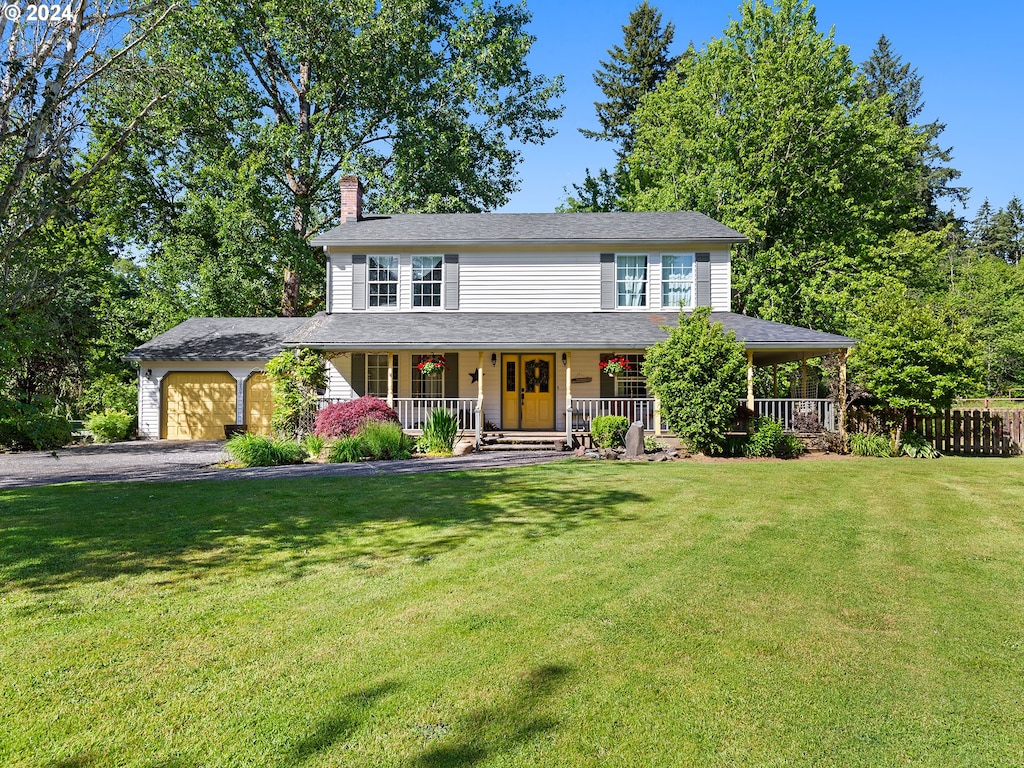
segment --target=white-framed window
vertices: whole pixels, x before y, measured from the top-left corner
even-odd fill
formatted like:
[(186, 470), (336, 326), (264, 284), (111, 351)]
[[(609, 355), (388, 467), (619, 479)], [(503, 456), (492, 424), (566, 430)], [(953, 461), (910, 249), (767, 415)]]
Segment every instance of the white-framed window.
[(395, 255), (387, 255), (385, 256), (369, 256), (367, 273), (368, 295), (368, 306), (373, 308), (380, 307), (398, 307), (399, 257)]
[[(388, 354), (366, 354), (366, 394), (383, 399), (387, 399), (388, 391)], [(394, 355), (392, 362), (394, 387), (393, 395), (398, 396), (398, 356)]]
[(443, 267), (443, 256), (412, 256), (412, 304), (413, 308), (422, 307), (441, 307), (442, 303)]
[(683, 307), (691, 309), (694, 305), (694, 296), (695, 292), (694, 283), (694, 253), (680, 253), (678, 254), (662, 254), (662, 307), (666, 309)]
[(642, 373), (642, 366), (644, 359), (644, 353), (632, 354), (617, 355), (617, 357), (626, 359), (629, 364), (629, 369), (615, 376), (615, 397), (646, 398), (648, 395), (645, 378)]
[(647, 256), (643, 254), (617, 254), (616, 259), (616, 281), (617, 307), (647, 307)]
[(429, 360), (437, 360), (441, 355), (435, 354), (427, 355), (413, 355), (411, 369), (411, 384), (412, 398), (444, 398), (444, 382), (445, 376), (444, 372), (425, 375), (419, 370), (419, 364)]

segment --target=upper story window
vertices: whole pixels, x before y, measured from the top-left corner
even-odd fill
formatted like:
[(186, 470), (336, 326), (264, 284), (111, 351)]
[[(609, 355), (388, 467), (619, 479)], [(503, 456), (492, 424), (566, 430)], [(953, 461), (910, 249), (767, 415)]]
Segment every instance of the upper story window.
[(412, 256), (412, 307), (440, 307), (442, 294), (442, 256)]
[(399, 260), (398, 256), (370, 256), (368, 260), (368, 303), (370, 307), (398, 307)]
[(667, 308), (677, 308), (681, 305), (686, 308), (692, 308), (694, 304), (694, 254), (690, 253), (681, 254), (662, 254), (662, 307)]
[(617, 307), (642, 307), (647, 306), (647, 255), (618, 254), (616, 258), (616, 281)]

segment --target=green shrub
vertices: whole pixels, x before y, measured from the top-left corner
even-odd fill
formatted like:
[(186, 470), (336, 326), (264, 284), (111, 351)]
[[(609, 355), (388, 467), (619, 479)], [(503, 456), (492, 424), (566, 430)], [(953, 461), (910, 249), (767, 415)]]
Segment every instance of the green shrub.
[(643, 440), (645, 452), (654, 453), (663, 450), (668, 447), (664, 442), (652, 435), (645, 434)]
[(601, 448), (610, 448), (624, 445), (625, 435), (629, 427), (629, 420), (623, 416), (597, 416), (592, 419), (591, 426), (591, 436), (595, 445)]
[(940, 452), (926, 439), (917, 433), (908, 431), (903, 433), (901, 438), (900, 453), (911, 458), (925, 458), (929, 459), (938, 458), (941, 456)]
[(413, 447), (413, 441), (403, 431), (400, 425), (390, 422), (367, 421), (358, 434), (363, 448), (364, 455), (372, 459), (384, 460), (409, 458)]
[(707, 454), (723, 453), (727, 435), (737, 415), (737, 400), (743, 395), (747, 362), (744, 348), (732, 331), (726, 332), (720, 323), (711, 321), (709, 308), (697, 308), (691, 314), (680, 313), (677, 328), (671, 328), (669, 338), (648, 348), (642, 368), (650, 392), (660, 398), (662, 413), (672, 431), (692, 450)]
[(759, 417), (755, 422), (755, 431), (750, 435), (743, 448), (743, 455), (750, 457), (772, 457), (786, 459), (796, 458), (805, 452), (804, 445), (793, 435), (785, 434), (780, 423), (768, 417)]
[(777, 447), (775, 455), (777, 458), (786, 459), (796, 458), (803, 454), (806, 450), (805, 446), (795, 435), (785, 434), (781, 442)]
[(98, 443), (106, 443), (124, 440), (127, 436), (134, 419), (132, 415), (123, 410), (108, 408), (101, 412), (89, 413), (84, 423), (85, 429), (92, 434), (94, 441)]
[(883, 458), (888, 458), (892, 456), (891, 443), (889, 436), (871, 432), (859, 432), (850, 435), (850, 451), (855, 455)]
[(311, 434), (305, 437), (302, 442), (303, 449), (306, 451), (307, 455), (310, 459), (319, 459), (324, 450), (326, 440), (319, 435)]
[(745, 455), (749, 457), (775, 457), (778, 450), (784, 439), (784, 433), (782, 425), (773, 419), (765, 417), (758, 417), (755, 422), (755, 430), (750, 436), (745, 448)]
[(16, 450), (54, 450), (70, 443), (72, 438), (72, 431), (70, 423), (66, 418), (54, 414), (41, 412), (35, 405), (8, 402), (0, 411), (0, 446)]
[(416, 444), (420, 452), (443, 455), (451, 455), (459, 430), (458, 417), (443, 409), (433, 409), (423, 427), (423, 432)]
[(225, 450), (240, 464), (246, 467), (272, 466), (301, 463), (306, 455), (304, 448), (295, 441), (280, 439), (246, 433), (233, 435), (225, 444)]
[(346, 435), (336, 439), (329, 447), (327, 459), (329, 463), (348, 463), (357, 462), (365, 455), (362, 438), (358, 435)]

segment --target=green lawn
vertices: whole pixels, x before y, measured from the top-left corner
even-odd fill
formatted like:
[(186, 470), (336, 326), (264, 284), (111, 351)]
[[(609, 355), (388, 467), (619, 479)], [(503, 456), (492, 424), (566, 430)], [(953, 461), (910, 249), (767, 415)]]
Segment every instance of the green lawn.
[(0, 492), (0, 764), (7, 766), (771, 766), (1020, 766), (1024, 760), (1024, 460), (942, 458), (936, 461), (884, 460), (646, 464), (569, 462), (506, 471), (422, 476), (153, 484), (74, 485)]

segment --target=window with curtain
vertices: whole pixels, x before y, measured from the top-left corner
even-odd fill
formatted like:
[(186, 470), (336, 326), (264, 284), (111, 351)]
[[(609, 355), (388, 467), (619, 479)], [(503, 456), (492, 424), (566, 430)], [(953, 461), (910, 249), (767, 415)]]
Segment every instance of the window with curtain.
[(621, 254), (616, 256), (616, 273), (617, 307), (642, 307), (647, 305), (646, 289), (647, 285), (647, 255), (638, 255)]
[(397, 307), (398, 299), (399, 264), (398, 256), (370, 256), (368, 260), (368, 273), (367, 277), (368, 289), (368, 307)]
[(440, 307), (442, 292), (442, 256), (412, 256), (412, 307)]
[(662, 254), (662, 306), (667, 309), (681, 307), (692, 308), (694, 304), (694, 254), (690, 253), (681, 254)]

